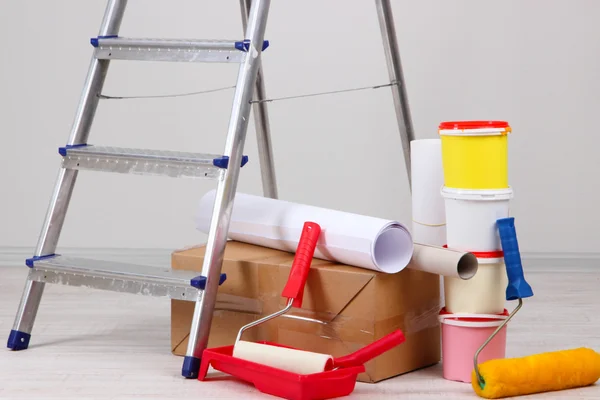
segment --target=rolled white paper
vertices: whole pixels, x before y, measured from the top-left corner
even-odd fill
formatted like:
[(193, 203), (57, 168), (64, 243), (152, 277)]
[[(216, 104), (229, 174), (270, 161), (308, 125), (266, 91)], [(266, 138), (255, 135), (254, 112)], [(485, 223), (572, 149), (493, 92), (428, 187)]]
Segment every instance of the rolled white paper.
[(445, 308), (449, 313), (495, 314), (500, 313), (504, 311), (506, 298), (505, 294), (508, 281), (506, 270), (504, 262), (492, 264), (480, 264), (477, 272), (473, 278), (467, 281), (450, 277), (444, 277)]
[(330, 355), (268, 345), (240, 340), (234, 346), (233, 357), (291, 372), (298, 374), (310, 374), (322, 372), (332, 367), (334, 358)]
[[(315, 257), (348, 265), (389, 273), (396, 273), (404, 269), (410, 261), (413, 251), (413, 243), (411, 233), (400, 222), (268, 198), (241, 193), (236, 193), (228, 235), (229, 239), (295, 253), (304, 223), (310, 221), (318, 223), (322, 230), (315, 253)], [(197, 229), (207, 234), (209, 230), (216, 192), (212, 190), (201, 198), (196, 218)]]
[(444, 200), (440, 192), (444, 184), (441, 145), (441, 139), (420, 139), (411, 141), (411, 171), (412, 193), (412, 236), (415, 243), (420, 243), (441, 246), (446, 245), (446, 220)]
[(415, 242), (413, 256), (408, 268), (415, 269), (461, 280), (468, 280), (473, 278), (476, 274), (478, 270), (478, 260), (474, 254), (467, 252), (458, 251), (430, 245), (423, 245)]

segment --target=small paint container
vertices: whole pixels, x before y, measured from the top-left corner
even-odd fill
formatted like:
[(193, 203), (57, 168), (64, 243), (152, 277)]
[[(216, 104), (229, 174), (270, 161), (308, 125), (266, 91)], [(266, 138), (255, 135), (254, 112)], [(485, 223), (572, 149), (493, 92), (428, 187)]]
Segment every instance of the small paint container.
[(473, 277), (468, 279), (444, 276), (444, 283), (445, 310), (449, 313), (494, 314), (501, 314), (505, 308), (506, 296), (506, 290), (508, 283), (508, 279), (502, 251), (494, 252), (471, 252), (477, 257), (478, 263), (478, 267), (477, 271)]
[(513, 196), (513, 192), (511, 188), (499, 190), (480, 190), (454, 189), (443, 187), (441, 193), (445, 200), (447, 245), (450, 248), (462, 251), (471, 251), (482, 252), (497, 251), (502, 249), (495, 220), (509, 217), (509, 203)]
[(508, 134), (512, 131), (507, 121), (451, 121), (440, 123), (439, 130), (442, 147), (442, 157), (445, 185), (452, 188), (485, 189), (495, 189), (508, 188)]
[[(470, 383), (472, 372), (474, 368), (474, 356), (479, 347), (486, 341), (508, 316), (507, 310), (500, 314), (470, 314), (466, 313), (456, 314), (448, 313), (444, 307), (439, 314), (442, 332), (442, 355), (443, 377), (448, 380)], [(507, 326), (505, 326), (481, 352), (478, 359), (478, 364), (489, 360), (505, 358), (506, 346)]]

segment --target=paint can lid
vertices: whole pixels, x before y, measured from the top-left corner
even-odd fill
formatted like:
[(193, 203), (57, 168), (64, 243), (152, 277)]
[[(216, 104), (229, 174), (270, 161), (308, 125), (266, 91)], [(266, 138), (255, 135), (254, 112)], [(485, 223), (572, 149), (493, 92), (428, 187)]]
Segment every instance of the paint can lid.
[(504, 121), (497, 121), (475, 120), (470, 121), (449, 121), (441, 122), (438, 128), (442, 130), (453, 129), (463, 130), (466, 129), (474, 129), (497, 128), (508, 128), (509, 126), (508, 122)]
[(460, 136), (483, 135), (506, 135), (512, 131), (507, 121), (471, 120), (473, 121), (449, 121), (441, 122), (438, 127), (440, 135)]

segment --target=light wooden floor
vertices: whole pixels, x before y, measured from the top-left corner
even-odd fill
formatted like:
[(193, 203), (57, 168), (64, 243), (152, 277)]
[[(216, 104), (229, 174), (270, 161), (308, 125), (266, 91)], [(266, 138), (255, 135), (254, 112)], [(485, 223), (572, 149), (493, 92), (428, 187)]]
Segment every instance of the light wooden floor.
[[(204, 383), (180, 377), (181, 358), (169, 354), (170, 308), (168, 300), (143, 297), (52, 285), (48, 285), (38, 315), (29, 350), (20, 352), (0, 351), (0, 399), (131, 399), (140, 398), (163, 399), (245, 399), (274, 398), (262, 395), (251, 386), (231, 380)], [(600, 266), (574, 269), (554, 269), (529, 271), (527, 275), (536, 295), (527, 301), (511, 324), (508, 341), (508, 357), (519, 356), (540, 352), (584, 346), (600, 351)], [(469, 385), (446, 381), (441, 376), (441, 364), (376, 384), (358, 384), (352, 398), (375, 399), (477, 399)], [(7, 335), (11, 328), (27, 271), (26, 267), (0, 268), (0, 335)], [(525, 397), (539, 399), (600, 399), (600, 383), (592, 387)]]

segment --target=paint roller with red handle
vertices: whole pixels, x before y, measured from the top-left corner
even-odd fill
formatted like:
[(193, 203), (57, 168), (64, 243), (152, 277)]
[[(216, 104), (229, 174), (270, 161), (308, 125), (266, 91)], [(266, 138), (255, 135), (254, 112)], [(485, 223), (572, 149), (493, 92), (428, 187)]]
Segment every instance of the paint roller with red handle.
[(198, 380), (205, 381), (209, 366), (253, 384), (261, 392), (291, 400), (304, 400), (327, 399), (349, 395), (354, 390), (357, 375), (365, 371), (364, 363), (405, 342), (405, 337), (401, 330), (397, 330), (353, 353), (336, 359), (330, 355), (305, 351), (267, 342), (257, 343), (240, 340), (244, 331), (283, 314), (295, 306), (301, 307), (304, 288), (319, 235), (321, 230), (318, 224), (306, 221), (287, 282), (281, 295), (288, 299), (286, 307), (280, 311), (249, 324), (241, 328), (234, 345), (204, 350)]
[(334, 359), (331, 355), (306, 351), (254, 342), (242, 341), (241, 337), (244, 331), (279, 316), (283, 315), (293, 307), (301, 307), (304, 289), (317, 243), (321, 230), (318, 224), (311, 222), (305, 222), (287, 283), (282, 292), (282, 296), (288, 298), (287, 306), (282, 310), (246, 325), (240, 329), (233, 350), (233, 357), (304, 375), (327, 371), (334, 369), (360, 365), (390, 349), (402, 343), (405, 339), (403, 333), (399, 330), (392, 333), (356, 352), (340, 358)]
[(254, 327), (286, 313), (293, 307), (301, 307), (303, 298), (304, 288), (321, 230), (320, 226), (313, 222), (305, 222), (303, 228), (287, 282), (282, 292), (282, 297), (286, 297), (288, 301), (285, 308), (275, 313), (253, 322), (242, 327), (239, 332), (234, 345), (233, 356), (237, 358), (262, 364), (302, 374), (317, 372), (331, 369), (333, 365), (333, 358), (329, 355), (321, 354), (251, 342), (241, 340), (242, 333), (250, 328)]

